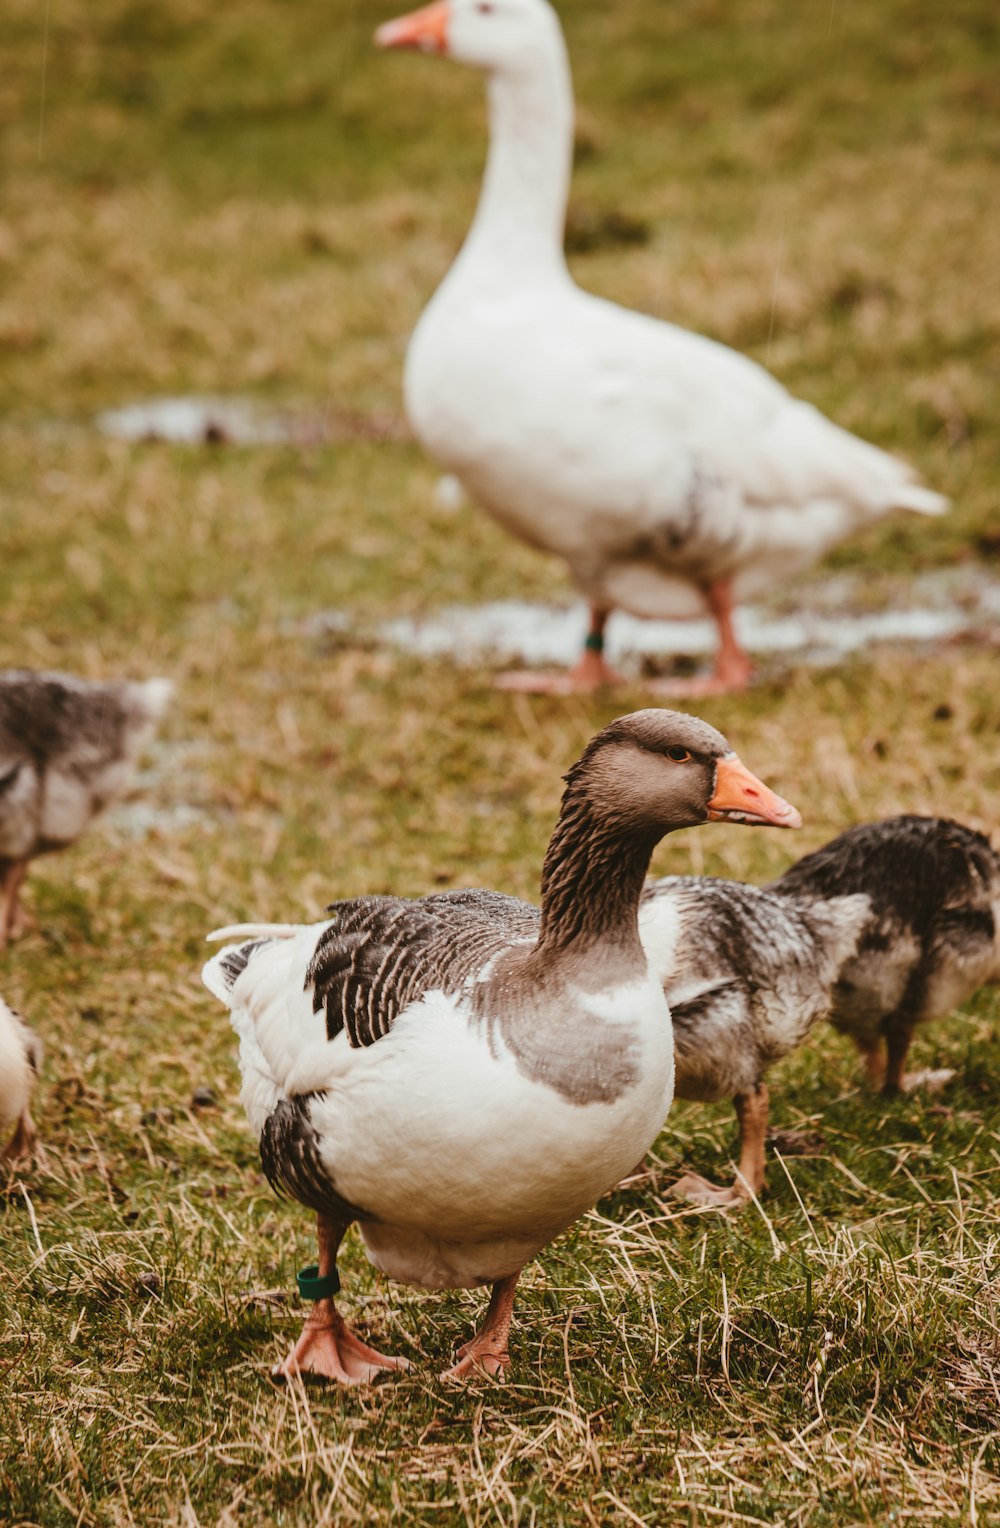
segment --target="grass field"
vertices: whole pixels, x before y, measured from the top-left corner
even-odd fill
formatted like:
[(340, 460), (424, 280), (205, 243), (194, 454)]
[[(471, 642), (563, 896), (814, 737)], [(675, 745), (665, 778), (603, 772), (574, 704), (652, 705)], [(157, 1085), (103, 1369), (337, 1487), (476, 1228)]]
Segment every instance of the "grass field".
[[(314, 918), (334, 896), (482, 883), (532, 898), (564, 771), (595, 728), (645, 697), (543, 702), (493, 692), (490, 672), (422, 662), (365, 640), (315, 638), (310, 618), (332, 608), (362, 620), (503, 596), (571, 599), (561, 569), (509, 541), (475, 510), (447, 511), (431, 493), (437, 472), (401, 431), (400, 370), (408, 332), (468, 225), (484, 149), (481, 81), (445, 63), (375, 54), (369, 35), (390, 7), (246, 0), (232, 9), (197, 0), (9, 0), (0, 14), (0, 351), (0, 664), (175, 678), (179, 696), (132, 805), (31, 874), (28, 896), (41, 927), (0, 959), (0, 992), (36, 1026), (47, 1049), (37, 1108), (45, 1155), (12, 1176), (0, 1199), (0, 1519), (21, 1525), (228, 1524), (983, 1524), (1000, 1521), (1000, 1077), (995, 1038), (1000, 998), (989, 991), (917, 1041), (916, 1064), (955, 1065), (960, 1079), (940, 1098), (872, 1099), (844, 1042), (825, 1032), (773, 1076), (776, 1122), (823, 1130), (820, 1155), (771, 1161), (763, 1207), (733, 1219), (675, 1207), (650, 1188), (609, 1198), (525, 1272), (507, 1386), (446, 1390), (434, 1378), (482, 1311), (481, 1294), (426, 1295), (380, 1282), (352, 1239), (343, 1260), (346, 1311), (415, 1370), (370, 1392), (276, 1391), (266, 1376), (301, 1324), (293, 1273), (315, 1255), (310, 1216), (269, 1193), (239, 1106), (234, 1037), (198, 978), (208, 928), (241, 917)], [(956, 504), (944, 521), (892, 520), (837, 552), (831, 565), (891, 584), (904, 603), (909, 570), (996, 558), (1000, 396), (1000, 15), (988, 0), (887, 0), (874, 5), (565, 0), (580, 110), (571, 233), (581, 283), (744, 348), (841, 422), (910, 457)], [(764, 879), (851, 822), (900, 810), (944, 812), (988, 830), (1000, 815), (997, 645), (882, 650), (840, 669), (782, 668), (746, 696), (702, 705), (753, 768), (803, 810), (798, 838), (717, 827), (668, 840), (653, 867)], [(240, 395), (329, 423), (314, 445), (188, 448), (102, 439), (94, 412), (142, 397), (195, 391)], [(664, 1183), (681, 1162), (719, 1176), (733, 1146), (731, 1110), (677, 1106), (656, 1148)]]

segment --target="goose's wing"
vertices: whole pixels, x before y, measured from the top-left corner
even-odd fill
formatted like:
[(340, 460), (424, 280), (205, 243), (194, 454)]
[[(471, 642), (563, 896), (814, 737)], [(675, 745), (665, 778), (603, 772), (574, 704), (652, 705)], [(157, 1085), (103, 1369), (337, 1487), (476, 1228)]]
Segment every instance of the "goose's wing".
[(650, 442), (658, 437), (675, 450), (679, 441), (703, 473), (714, 473), (736, 485), (743, 503), (805, 510), (831, 502), (855, 506), (860, 513), (875, 516), (897, 507), (932, 514), (944, 511), (948, 500), (919, 484), (914, 470), (906, 463), (835, 424), (812, 405), (795, 398), (763, 366), (719, 342), (580, 292), (579, 315), (587, 317), (574, 336), (575, 344), (590, 357), (590, 374), (581, 365), (579, 385), (594, 388), (593, 403), (605, 416), (617, 412)]
[(418, 900), (367, 898), (333, 905), (333, 921), (319, 941), (306, 978), (316, 1011), (323, 1007), (329, 1039), (343, 1031), (353, 1047), (371, 1045), (388, 1033), (399, 1014), (432, 990), (457, 995), (504, 947), (537, 934), (537, 909), (497, 893), (469, 890), (429, 896)]
[(276, 1090), (287, 1094), (313, 1091), (328, 1082), (332, 1046), (369, 1047), (389, 1034), (400, 1014), (433, 990), (455, 996), (507, 945), (536, 936), (538, 912), (528, 904), (487, 891), (455, 891), (413, 900), (389, 897), (365, 897), (332, 904), (328, 921), (313, 926), (253, 925), (217, 931), (213, 938), (244, 937), (244, 942), (221, 951), (204, 966), (204, 984), (229, 1007), (246, 1053), (240, 1058), (266, 1073)]

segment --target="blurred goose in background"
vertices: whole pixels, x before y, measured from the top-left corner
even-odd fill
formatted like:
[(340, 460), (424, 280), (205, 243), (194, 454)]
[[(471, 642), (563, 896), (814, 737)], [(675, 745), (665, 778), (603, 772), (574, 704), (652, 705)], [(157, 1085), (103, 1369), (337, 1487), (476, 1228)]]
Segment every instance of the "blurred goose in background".
[(668, 877), (647, 884), (639, 909), (639, 931), (652, 971), (661, 980), (670, 1009), (675, 1047), (675, 1097), (705, 1102), (733, 1098), (740, 1129), (740, 1156), (734, 1184), (723, 1188), (692, 1172), (670, 1185), (673, 1195), (705, 1206), (738, 1207), (764, 1187), (769, 1098), (765, 1075), (771, 1067), (804, 1042), (814, 1025), (830, 1014), (833, 987), (846, 960), (854, 953), (871, 911), (868, 895), (843, 896), (801, 907), (791, 899), (740, 882), (703, 877)]
[(1000, 856), (984, 836), (952, 820), (905, 815), (851, 828), (792, 867), (770, 887), (772, 892), (810, 914), (842, 897), (861, 892), (870, 898), (871, 911), (854, 956), (846, 961), (834, 990), (831, 1020), (839, 1030), (851, 1037), (864, 1058), (870, 1079), (888, 1095), (924, 1084), (939, 1087), (955, 1074), (946, 1070), (905, 1073), (905, 1063), (916, 1026), (950, 1013), (983, 985), (1000, 981)]
[(95, 682), (60, 673), (10, 670), (0, 671), (0, 948), (23, 931), (26, 920), (18, 898), (30, 858), (71, 845), (100, 810), (123, 793), (130, 781), (138, 755), (164, 713), (173, 688), (169, 680)]
[(746, 687), (752, 667), (733, 629), (733, 603), (783, 582), (842, 539), (895, 509), (939, 514), (948, 501), (919, 484), (909, 466), (831, 423), (812, 406), (794, 399), (764, 368), (721, 344), (590, 295), (575, 285), (564, 261), (563, 234), (573, 146), (573, 93), (564, 39), (548, 0), (443, 0), (378, 28), (379, 45), (444, 54), (488, 73), (490, 149), (479, 206), (465, 245), (417, 325), (407, 352), (404, 383), (409, 420), (423, 446), (508, 532), (563, 559), (590, 607), (590, 626), (581, 660), (570, 672), (504, 675), (507, 687), (547, 691), (588, 690), (618, 679), (603, 657), (605, 622), (616, 607), (645, 618), (686, 618), (709, 612), (718, 627), (719, 649), (711, 676), (667, 686), (673, 694), (702, 695)]
[(567, 776), (561, 811), (543, 865), (541, 910), (498, 893), (468, 889), (408, 900), (378, 895), (337, 903), (326, 921), (311, 926), (253, 925), (219, 930), (212, 938), (241, 940), (207, 962), (204, 983), (227, 1006), (240, 1041), (242, 1096), (270, 1183), (318, 1213), (319, 1262), (299, 1276), (301, 1289), (316, 1305), (282, 1373), (315, 1372), (344, 1384), (363, 1383), (406, 1362), (377, 1352), (351, 1332), (335, 1307), (337, 1248), (355, 1220), (372, 1263), (392, 1278), (430, 1288), (494, 1286), (484, 1324), (443, 1377), (455, 1380), (505, 1369), (515, 1289), (522, 1267), (611, 1188), (654, 1140), (672, 1101), (673, 1049), (663, 986), (649, 970), (638, 934), (637, 911), (650, 855), (665, 832), (714, 819), (798, 827), (798, 813), (747, 772), (720, 734), (698, 719), (651, 709), (620, 718), (596, 735)]
[[(0, 1156), (10, 1161), (30, 1153), (37, 1137), (29, 1106), (41, 1058), (40, 1042), (19, 1016), (0, 998)], [(15, 1131), (6, 1146), (2, 1145), (13, 1125)]]

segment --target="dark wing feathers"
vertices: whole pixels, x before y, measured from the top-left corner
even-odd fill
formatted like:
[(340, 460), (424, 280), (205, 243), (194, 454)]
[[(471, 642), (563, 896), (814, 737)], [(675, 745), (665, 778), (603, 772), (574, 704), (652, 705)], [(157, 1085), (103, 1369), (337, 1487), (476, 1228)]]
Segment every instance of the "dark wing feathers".
[(239, 977), (246, 968), (253, 953), (274, 941), (262, 938), (224, 949), (218, 957), (217, 966), (223, 975), (227, 989), (231, 991)]
[(336, 1190), (319, 1155), (317, 1135), (311, 1121), (310, 1112), (313, 1094), (285, 1098), (279, 1101), (265, 1123), (259, 1142), (261, 1162), (267, 1180), (277, 1193), (287, 1195), (317, 1212), (344, 1224), (364, 1217), (364, 1212), (344, 1199)]
[(537, 936), (539, 911), (530, 905), (492, 891), (460, 890), (413, 900), (390, 897), (368, 897), (335, 903), (327, 910), (335, 922), (320, 938), (305, 977), (305, 990), (312, 989), (314, 1012), (325, 1011), (328, 1039), (344, 1031), (352, 1047), (370, 1046), (388, 1033), (400, 1012), (432, 991), (459, 994), (495, 955), (512, 943)]
[(874, 916), (868, 937), (873, 947), (888, 934), (897, 938), (899, 928), (908, 928), (919, 938), (927, 937), (945, 907), (987, 905), (1000, 889), (1000, 858), (983, 835), (951, 820), (904, 815), (851, 828), (789, 868), (770, 888), (779, 895), (808, 901), (861, 891), (871, 896)]
[(40, 768), (57, 761), (64, 769), (86, 769), (121, 756), (131, 715), (127, 683), (92, 683), (61, 674), (20, 670), (0, 670), (0, 752), (15, 753), (32, 759)]

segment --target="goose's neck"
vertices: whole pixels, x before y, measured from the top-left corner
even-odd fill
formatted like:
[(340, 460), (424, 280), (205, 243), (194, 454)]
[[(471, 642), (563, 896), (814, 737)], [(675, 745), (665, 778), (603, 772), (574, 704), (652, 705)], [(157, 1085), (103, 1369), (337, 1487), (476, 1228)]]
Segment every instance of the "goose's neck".
[(645, 962), (638, 930), (638, 908), (650, 859), (663, 832), (650, 829), (641, 832), (597, 809), (584, 790), (578, 794), (571, 788), (564, 798), (562, 811), (548, 848), (542, 872), (542, 906), (537, 952), (550, 956), (571, 951), (583, 955), (602, 946), (638, 964)]
[(508, 274), (512, 265), (527, 264), (536, 270), (547, 265), (557, 272), (564, 273), (563, 235), (573, 153), (573, 100), (569, 64), (561, 46), (534, 59), (531, 66), (514, 73), (496, 73), (488, 84), (490, 146), (479, 203), (462, 255), (463, 262), (475, 258), (502, 263)]

